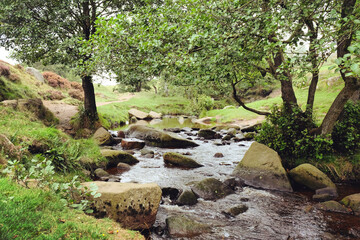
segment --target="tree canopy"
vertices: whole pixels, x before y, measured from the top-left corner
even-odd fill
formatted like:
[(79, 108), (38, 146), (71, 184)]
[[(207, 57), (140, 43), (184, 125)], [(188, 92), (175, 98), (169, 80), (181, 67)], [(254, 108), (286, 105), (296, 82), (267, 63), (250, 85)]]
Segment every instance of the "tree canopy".
[(292, 108), (299, 108), (293, 86), (293, 80), (311, 73), (308, 101), (305, 113), (311, 115), (313, 107), (320, 66), (332, 53), (337, 52), (337, 64), (346, 86), (339, 94), (320, 127), (313, 132), (326, 134), (331, 132), (335, 122), (347, 101), (359, 87), (358, 55), (354, 54), (358, 41), (355, 36), (359, 28), (359, 2), (352, 0), (334, 1), (330, 0), (302, 1), (297, 0), (283, 1), (262, 0), (256, 1), (241, 0), (235, 1), (226, 0), (218, 1), (213, 0), (173, 1), (168, 0), (160, 4), (149, 4), (136, 8), (130, 13), (117, 15), (110, 19), (101, 19), (98, 23), (97, 33), (89, 44), (96, 50), (93, 65), (102, 65), (118, 74), (120, 78), (143, 77), (147, 78), (160, 75), (164, 72), (174, 77), (178, 83), (222, 82), (231, 87), (235, 100), (242, 106), (259, 114), (269, 114), (258, 110), (247, 108), (238, 94), (240, 84), (244, 82), (256, 83), (266, 78), (280, 82), (284, 105), (290, 112)]

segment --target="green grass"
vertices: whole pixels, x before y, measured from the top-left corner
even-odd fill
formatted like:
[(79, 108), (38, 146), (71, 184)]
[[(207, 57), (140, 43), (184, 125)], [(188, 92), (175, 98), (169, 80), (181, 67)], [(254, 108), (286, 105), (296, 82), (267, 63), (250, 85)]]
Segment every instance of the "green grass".
[(11, 141), (16, 145), (19, 145), (26, 149), (36, 140), (47, 145), (51, 151), (51, 149), (55, 150), (54, 155), (63, 156), (71, 168), (77, 168), (80, 158), (94, 159), (94, 161), (100, 161), (104, 158), (101, 155), (98, 145), (91, 139), (82, 139), (76, 140), (71, 138), (59, 130), (53, 127), (47, 127), (33, 116), (30, 112), (20, 112), (8, 107), (0, 107), (0, 115), (2, 116), (0, 119), (0, 134), (4, 134)]
[(96, 102), (104, 102), (117, 101), (119, 97), (119, 92), (115, 91), (113, 91), (114, 87), (115, 86), (106, 86), (95, 84), (94, 83), (94, 87), (96, 95)]
[[(63, 204), (58, 197), (49, 192), (38, 189), (27, 189), (9, 181), (8, 179), (0, 178), (0, 209), (1, 213), (0, 218), (0, 239), (143, 239), (139, 233), (121, 229), (119, 225), (108, 219), (96, 219), (86, 215), (82, 211), (73, 210), (63, 206)], [(114, 234), (108, 232), (113, 230)]]
[(184, 114), (188, 115), (191, 114), (191, 100), (181, 97), (165, 97), (151, 93), (145, 92), (137, 93), (134, 97), (127, 101), (100, 106), (97, 108), (99, 113), (105, 118), (109, 119), (113, 122), (126, 122), (128, 119), (128, 110), (132, 108), (136, 108), (142, 111), (147, 112), (153, 111), (164, 114)]

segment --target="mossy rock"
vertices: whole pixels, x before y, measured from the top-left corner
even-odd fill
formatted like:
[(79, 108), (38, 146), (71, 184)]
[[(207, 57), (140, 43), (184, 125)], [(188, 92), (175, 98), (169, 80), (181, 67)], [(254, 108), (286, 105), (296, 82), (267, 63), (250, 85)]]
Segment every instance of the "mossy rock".
[(347, 207), (351, 208), (351, 209), (354, 213), (356, 215), (360, 216), (360, 193), (356, 193), (358, 194), (353, 194), (346, 197), (341, 200), (341, 204), (342, 203)]
[(229, 187), (220, 181), (214, 178), (208, 178), (194, 184), (191, 188), (191, 189), (197, 196), (202, 198), (206, 200), (216, 200), (224, 197), (230, 194), (234, 193), (234, 191)]
[(146, 143), (146, 145), (154, 146), (164, 148), (179, 148), (194, 147), (198, 146), (198, 144), (192, 141), (182, 138), (177, 135), (173, 133), (169, 133), (146, 126), (136, 124), (136, 125), (129, 126), (131, 127), (127, 130), (127, 134), (129, 138), (130, 137), (144, 140)]
[(248, 209), (248, 207), (247, 206), (243, 204), (239, 204), (239, 205), (233, 207), (227, 210), (225, 213), (230, 215), (230, 216), (234, 217), (247, 211)]
[(343, 205), (338, 202), (331, 200), (332, 201), (328, 201), (316, 204), (315, 207), (316, 208), (324, 211), (335, 212), (345, 213), (349, 213), (349, 210)]
[(234, 176), (238, 177), (243, 180), (246, 185), (252, 186), (258, 188), (273, 190), (283, 191), (288, 192), (292, 192), (292, 188), (288, 179), (287, 174), (285, 170), (282, 165), (280, 156), (275, 151), (264, 145), (256, 142), (254, 142), (250, 147), (239, 164), (238, 164), (233, 173)]
[(94, 133), (93, 138), (97, 144), (101, 146), (102, 145), (108, 145), (112, 143), (113, 141), (113, 139), (111, 135), (105, 128), (101, 127)]
[(186, 190), (182, 192), (176, 202), (179, 205), (195, 205), (198, 201), (197, 202), (197, 197), (194, 193), (194, 192), (190, 190)]
[(168, 230), (170, 236), (173, 237), (177, 238), (182, 237), (190, 238), (198, 236), (202, 234), (203, 233), (207, 233), (211, 231), (211, 229), (208, 225), (198, 222), (187, 217), (182, 215), (178, 215), (180, 216), (172, 216), (166, 219), (166, 223)]
[(199, 129), (198, 135), (199, 137), (203, 137), (205, 139), (214, 139), (222, 137), (214, 131), (210, 129), (201, 129), (200, 131)]
[(198, 163), (194, 160), (193, 159), (178, 153), (172, 152), (168, 152), (163, 155), (164, 161), (166, 164), (170, 164), (175, 166), (187, 168), (196, 168), (204, 166)]
[(130, 154), (124, 151), (119, 150), (103, 149), (100, 151), (103, 157), (104, 156), (106, 158), (107, 162), (105, 167), (108, 169), (109, 168), (117, 167), (118, 163), (122, 162), (130, 165), (133, 165), (139, 162), (140, 161)]
[(297, 167), (293, 169), (289, 172), (290, 177), (296, 182), (309, 188), (313, 190), (321, 189), (324, 188), (328, 187), (336, 189), (335, 185), (326, 175), (313, 165), (306, 163), (307, 164), (302, 164)]

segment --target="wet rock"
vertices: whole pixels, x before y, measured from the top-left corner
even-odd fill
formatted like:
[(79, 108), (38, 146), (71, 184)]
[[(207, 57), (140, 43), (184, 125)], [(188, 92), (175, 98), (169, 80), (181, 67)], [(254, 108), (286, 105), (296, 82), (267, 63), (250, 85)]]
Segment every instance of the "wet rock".
[(122, 180), (119, 178), (111, 177), (113, 178), (110, 178), (106, 181), (109, 182), (119, 182)]
[(137, 119), (143, 120), (146, 119), (150, 119), (149, 114), (141, 111), (134, 108), (133, 108), (129, 110), (128, 113), (130, 118), (135, 117)]
[(328, 187), (336, 189), (336, 187), (334, 183), (322, 172), (314, 166), (306, 163), (307, 164), (302, 164), (297, 167), (293, 169), (289, 172), (290, 177), (296, 182), (309, 188), (313, 190), (315, 190)]
[(165, 131), (177, 133), (180, 133), (181, 131), (181, 129), (179, 128), (167, 128), (163, 130)]
[(162, 115), (161, 113), (153, 112), (155, 111), (150, 111), (149, 113), (149, 117), (152, 119), (159, 119), (163, 116)]
[(233, 137), (235, 137), (237, 133), (237, 130), (235, 128), (231, 128), (227, 131), (227, 135), (229, 135)]
[(238, 215), (247, 211), (248, 209), (248, 207), (247, 206), (243, 204), (239, 204), (239, 205), (233, 207), (229, 209), (224, 212), (226, 215), (230, 215), (230, 216), (234, 217)]
[(224, 184), (228, 186), (230, 188), (235, 191), (235, 190), (240, 189), (244, 186), (244, 181), (239, 178), (229, 178), (224, 181)]
[(135, 153), (135, 151), (131, 150), (125, 150), (123, 151), (129, 154), (134, 155)]
[(214, 156), (216, 158), (222, 158), (225, 156), (221, 153), (215, 153)]
[(214, 131), (210, 129), (202, 129), (198, 132), (198, 136), (201, 137), (203, 137), (205, 139), (216, 139), (222, 137), (219, 134)]
[(131, 116), (133, 117), (130, 117), (130, 122), (129, 120), (130, 124), (134, 124), (138, 122), (137, 118), (135, 116)]
[(129, 183), (107, 182), (103, 182), (95, 181), (97, 182), (91, 182), (81, 183), (88, 188), (93, 183), (98, 187), (97, 192), (102, 195), (98, 198), (94, 199), (93, 207), (95, 208), (95, 216), (100, 215), (107, 216), (121, 224), (123, 228), (134, 229), (148, 229), (154, 224), (161, 198), (161, 189), (156, 183), (141, 184)]
[(108, 177), (111, 175), (104, 170), (105, 169), (97, 168), (94, 172), (96, 177), (100, 178), (104, 177)]
[(185, 237), (189, 238), (198, 236), (202, 234), (203, 233), (207, 233), (211, 231), (211, 229), (208, 225), (200, 223), (185, 216), (180, 215), (182, 216), (173, 216), (166, 219), (166, 223), (170, 237)]
[(117, 133), (117, 136), (120, 138), (125, 138), (125, 132), (121, 130), (120, 129)]
[(131, 166), (128, 164), (120, 162), (119, 164), (118, 162), (117, 169), (123, 171), (127, 171), (131, 169)]
[(335, 188), (327, 187), (325, 188), (324, 188), (316, 190), (316, 194), (314, 195), (313, 196), (313, 200), (321, 202), (332, 200), (338, 197), (338, 194), (336, 189)]
[(116, 167), (120, 162), (132, 165), (137, 163), (139, 162), (135, 157), (128, 153), (123, 151), (118, 150), (102, 149), (101, 152), (102, 156), (103, 156), (107, 159), (106, 168), (109, 168)]
[(140, 151), (141, 155), (154, 154), (154, 151), (153, 151), (149, 149), (141, 149)]
[(332, 201), (328, 201), (316, 204), (314, 207), (320, 210), (332, 212), (348, 213), (349, 212), (347, 208), (343, 205), (338, 202), (331, 200)]
[(204, 125), (209, 125), (214, 122), (214, 119), (216, 122), (216, 119), (212, 117), (203, 117), (205, 118), (198, 119), (193, 121), (194, 123)]
[(186, 190), (182, 192), (176, 202), (177, 204), (181, 206), (184, 205), (190, 205), (188, 206), (195, 205), (198, 201), (197, 202), (197, 197), (192, 190)]
[(254, 132), (248, 132), (246, 133), (245, 134), (243, 140), (246, 141), (250, 141), (254, 139), (256, 135), (256, 133)]
[(198, 146), (198, 144), (194, 142), (180, 137), (173, 133), (166, 133), (163, 131), (157, 130), (153, 128), (145, 126), (137, 125), (131, 125), (127, 132), (130, 137), (141, 139), (145, 141), (147, 145), (148, 145), (167, 148), (179, 148), (194, 147)]
[(234, 136), (227, 134), (222, 138), (222, 141), (226, 141), (231, 140)]
[(242, 132), (257, 132), (257, 130), (260, 126), (261, 128), (262, 123), (257, 123), (252, 125), (246, 126), (242, 128), (241, 129)]
[(282, 165), (281, 160), (279, 156), (275, 151), (260, 143), (254, 142), (250, 147), (239, 164), (238, 164), (233, 173), (234, 176), (238, 177), (244, 181), (246, 185), (252, 186), (258, 188), (274, 190), (289, 192), (292, 192), (292, 188), (291, 186), (285, 170)]
[(105, 128), (101, 127), (94, 133), (94, 134), (93, 138), (98, 145), (109, 145), (113, 143), (113, 137), (111, 135)]
[(356, 193), (358, 194), (353, 194), (346, 197), (341, 200), (341, 203), (345, 205), (347, 207), (351, 208), (351, 209), (354, 213), (356, 215), (360, 216), (360, 193)]
[(163, 155), (164, 161), (166, 164), (170, 164), (175, 166), (187, 168), (196, 168), (204, 166), (200, 164), (191, 158), (185, 156), (181, 154), (172, 152), (168, 152)]
[(164, 187), (166, 188), (162, 188), (162, 196), (164, 197), (168, 197), (173, 201), (177, 199), (180, 193), (180, 190), (179, 190), (175, 188), (169, 187)]
[(223, 142), (220, 140), (215, 140), (213, 144), (217, 146), (219, 146), (223, 145)]
[(220, 181), (214, 178), (208, 178), (194, 184), (191, 188), (191, 189), (197, 196), (202, 198), (206, 200), (216, 200), (224, 197), (230, 194), (234, 193), (234, 191), (229, 187)]
[(140, 149), (144, 148), (145, 144), (145, 142), (140, 140), (134, 139), (122, 139), (121, 144), (121, 145), (124, 150), (139, 149)]
[(121, 143), (122, 139), (122, 138), (117, 137), (113, 137), (113, 144), (116, 145), (120, 143)]

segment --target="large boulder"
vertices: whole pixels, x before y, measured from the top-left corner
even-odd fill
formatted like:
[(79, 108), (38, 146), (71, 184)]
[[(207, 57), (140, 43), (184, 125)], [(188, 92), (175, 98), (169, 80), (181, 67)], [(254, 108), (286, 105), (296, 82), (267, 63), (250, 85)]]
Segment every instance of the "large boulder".
[(129, 116), (130, 120), (133, 116), (134, 117), (137, 119), (143, 120), (146, 119), (150, 119), (149, 114), (141, 111), (134, 108), (133, 108), (128, 111)]
[(186, 190), (182, 192), (179, 197), (176, 201), (177, 204), (180, 205), (194, 205), (198, 202), (197, 199), (198, 198), (194, 193), (192, 190)]
[(342, 203), (347, 207), (351, 209), (354, 213), (356, 215), (360, 216), (360, 193), (356, 193), (358, 194), (353, 194), (346, 197), (341, 200), (341, 204)]
[(168, 152), (163, 155), (164, 161), (166, 164), (170, 164), (178, 167), (191, 168), (196, 168), (204, 166), (198, 163), (194, 160), (193, 159), (178, 153), (172, 152)]
[(172, 216), (166, 219), (166, 223), (170, 237), (174, 237), (176, 238), (183, 237), (190, 238), (198, 236), (202, 234), (203, 233), (209, 233), (211, 230), (210, 226), (207, 225), (196, 221), (182, 215), (178, 215), (180, 216)]
[(233, 173), (233, 175), (238, 177), (244, 181), (246, 185), (252, 186), (258, 188), (274, 190), (289, 192), (292, 192), (292, 188), (289, 181), (285, 170), (282, 165), (281, 160), (279, 156), (275, 151), (260, 143), (254, 142), (250, 147), (239, 164), (238, 164)]
[(26, 68), (26, 72), (27, 72), (31, 75), (35, 77), (35, 79), (36, 79), (41, 82), (44, 83), (44, 81), (45, 81), (43, 76), (40, 71), (32, 67), (28, 67)]
[(98, 145), (110, 145), (113, 141), (113, 137), (111, 135), (105, 128), (101, 127), (94, 133), (94, 134), (93, 138)]
[(117, 166), (121, 161), (121, 163), (125, 163), (131, 165), (135, 164), (139, 162), (139, 160), (137, 159), (129, 153), (125, 152), (126, 151), (107, 149), (102, 149), (101, 152), (102, 156), (103, 156), (106, 158), (107, 162), (105, 167), (108, 168), (118, 167)]
[(230, 194), (234, 193), (234, 192), (230, 187), (218, 180), (214, 178), (208, 178), (194, 184), (191, 188), (191, 189), (197, 196), (206, 200), (216, 200), (224, 197)]
[(104, 216), (105, 215), (121, 224), (123, 228), (134, 229), (148, 229), (153, 225), (156, 219), (156, 216), (160, 202), (162, 193), (160, 187), (154, 183), (140, 184), (130, 183), (126, 183), (104, 182), (97, 181), (93, 182), (88, 182), (81, 184), (89, 188), (91, 183), (94, 183), (98, 188), (97, 192), (102, 195), (98, 198), (94, 199), (93, 207), (95, 208), (95, 213), (100, 216)]
[(290, 177), (296, 182), (309, 188), (313, 190), (321, 189), (324, 188), (328, 187), (336, 189), (336, 187), (334, 183), (322, 172), (319, 169), (312, 165), (305, 163), (307, 164), (302, 164), (297, 167), (293, 169), (289, 172)]
[(194, 147), (198, 146), (198, 144), (192, 141), (182, 138), (177, 135), (173, 133), (165, 133), (164, 131), (158, 130), (155, 129), (147, 126), (137, 125), (138, 124), (130, 126), (130, 127), (127, 131), (127, 135), (130, 137), (141, 139), (145, 141), (147, 145), (159, 147), (170, 148), (179, 148)]

